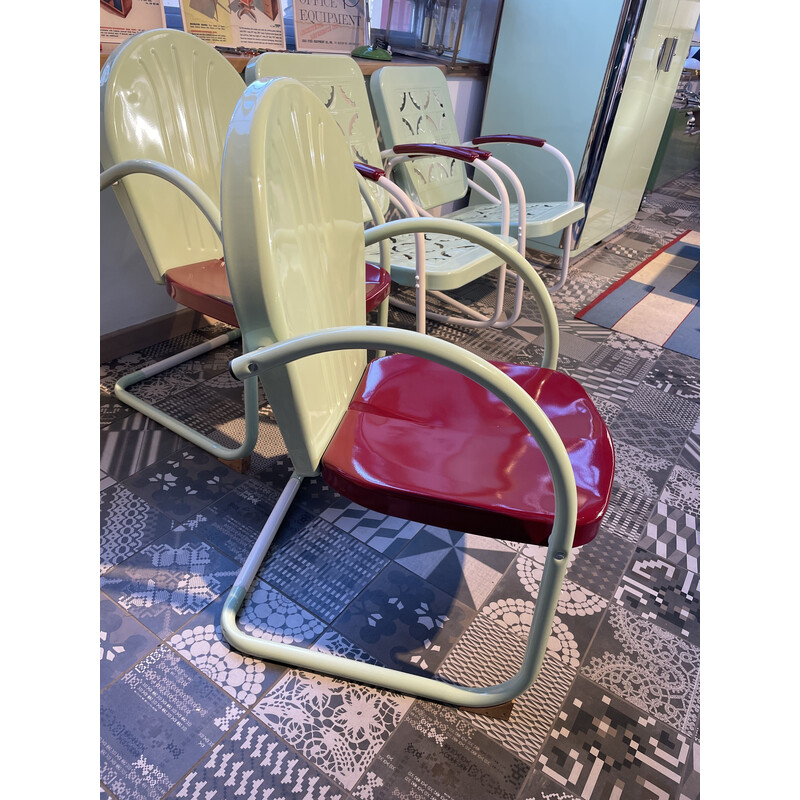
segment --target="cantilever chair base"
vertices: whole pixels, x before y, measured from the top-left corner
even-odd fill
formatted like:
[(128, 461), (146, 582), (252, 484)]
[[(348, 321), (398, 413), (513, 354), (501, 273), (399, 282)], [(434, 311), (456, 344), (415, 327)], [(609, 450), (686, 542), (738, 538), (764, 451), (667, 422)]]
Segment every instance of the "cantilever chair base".
[(244, 407), (245, 433), (243, 443), (230, 449), (203, 434), (129, 391), (131, 387), (165, 371), (241, 338), (240, 329), (234, 329), (216, 337), (121, 378), (115, 383), (114, 394), (118, 399), (223, 461), (229, 462), (238, 471), (242, 471), (257, 442), (258, 434), (258, 386), (255, 380), (244, 381)]
[(330, 654), (272, 641), (245, 632), (237, 625), (237, 616), (244, 603), (250, 585), (267, 554), (277, 532), (302, 482), (302, 477), (292, 475), (241, 571), (236, 583), (227, 596), (221, 614), (221, 629), (227, 642), (238, 651), (259, 658), (318, 673), (366, 684), (455, 706), (461, 709), (507, 720), (513, 708), (513, 700), (534, 681), (543, 657), (547, 641), (537, 648), (532, 647), (533, 627), (520, 673), (533, 675), (525, 684), (512, 687), (502, 684), (486, 687), (466, 687), (455, 685), (435, 677), (426, 677)]
[[(238, 651), (265, 659), (465, 708), (499, 707), (523, 693), (535, 680), (546, 651), (555, 609), (573, 541), (582, 542), (593, 536), (609, 498), (613, 473), (613, 448), (599, 413), (588, 403), (578, 408), (569, 403), (559, 411), (545, 401), (533, 403), (529, 389), (511, 364), (503, 371), (452, 345), (411, 331), (353, 327), (320, 331), (246, 354), (231, 363), (233, 375), (247, 379), (266, 373), (275, 366), (318, 353), (364, 346), (385, 348), (397, 354), (370, 362), (343, 420), (322, 458), (323, 478), (335, 467), (343, 449), (357, 454), (376, 449), (387, 452), (369, 424), (362, 424), (365, 406), (374, 405), (376, 414), (394, 416), (387, 406), (393, 402), (404, 408), (415, 384), (411, 379), (408, 392), (382, 394), (372, 391), (385, 375), (389, 388), (402, 382), (385, 365), (399, 359), (413, 362), (405, 372), (405, 379), (431, 362), (440, 375), (427, 397), (419, 401), (426, 406), (438, 391), (440, 404), (462, 408), (452, 426), (457, 432), (466, 420), (492, 416), (500, 404), (523, 436), (529, 449), (531, 435), (541, 450), (535, 448), (552, 483), (536, 481), (536, 491), (544, 490), (549, 519), (549, 537), (537, 543), (548, 546), (546, 560), (525, 654), (515, 677), (489, 687), (462, 687), (441, 679), (348, 659), (266, 639), (240, 630), (235, 619), (304, 478), (294, 472), (249, 554), (222, 608), (221, 626), (225, 639)], [(493, 462), (504, 463), (503, 453), (489, 446), (484, 449), (484, 471), (475, 470), (471, 463), (461, 473), (466, 486), (482, 484)], [(588, 438), (565, 447), (561, 437), (575, 426), (575, 417), (593, 417)], [(421, 497), (416, 508), (435, 523), (447, 523), (438, 510), (429, 510), (443, 490), (434, 486), (431, 495)], [(427, 451), (428, 469), (416, 476), (424, 489), (440, 465), (432, 465)], [(505, 510), (505, 500), (531, 505), (530, 497), (516, 498), (502, 494), (496, 505)], [(386, 476), (378, 474), (368, 478), (380, 496)], [(441, 379), (450, 369), (458, 373), (455, 385)], [(454, 529), (465, 519), (457, 511), (450, 513)], [(354, 425), (364, 438), (352, 447)], [(514, 530), (511, 535), (533, 541), (524, 531)], [(598, 493), (599, 509), (585, 498)], [(529, 522), (535, 538), (540, 523), (535, 519)], [(561, 379), (584, 391), (569, 377), (561, 374)], [(531, 470), (523, 464), (522, 471), (531, 479)], [(414, 499), (405, 497), (408, 507), (414, 506)], [(428, 375), (419, 380), (429, 386)], [(478, 520), (491, 519), (478, 513)], [(536, 373), (538, 368), (520, 368)], [(505, 514), (511, 525), (514, 517)]]

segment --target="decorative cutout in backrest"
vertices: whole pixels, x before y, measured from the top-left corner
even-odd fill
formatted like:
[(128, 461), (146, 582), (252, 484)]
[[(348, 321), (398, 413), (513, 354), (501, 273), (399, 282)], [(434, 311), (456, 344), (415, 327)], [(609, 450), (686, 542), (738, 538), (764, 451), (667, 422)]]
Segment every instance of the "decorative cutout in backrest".
[[(428, 143), (456, 145), (460, 143), (447, 84), (442, 72), (437, 67), (399, 67), (391, 66), (375, 71), (370, 82), (370, 88), (385, 146), (389, 148), (399, 144)], [(397, 168), (393, 174), (407, 193), (427, 210), (464, 197), (467, 191), (466, 172), (463, 163), (450, 158), (425, 157), (413, 159)]]
[[(199, 185), (212, 200), (218, 200), (222, 152), (230, 116), (244, 88), (241, 77), (224, 57), (204, 41), (179, 30), (152, 30), (133, 36), (114, 50), (101, 71), (101, 164), (104, 169), (128, 159), (148, 159), (172, 166)], [(156, 281), (163, 282), (163, 273), (172, 268), (222, 256), (222, 246), (206, 219), (191, 201), (164, 180), (149, 175), (131, 175), (114, 187), (119, 203)]]
[[(378, 167), (382, 165), (375, 127), (370, 108), (364, 77), (355, 61), (348, 56), (334, 55), (287, 53), (266, 53), (250, 61), (245, 71), (245, 79), (247, 83), (272, 77), (286, 76), (296, 79), (306, 86), (321, 100), (337, 122), (351, 151), (352, 160)], [(387, 213), (389, 206), (388, 194), (373, 183), (368, 181), (368, 187), (382, 212)], [(363, 221), (368, 221), (372, 219), (367, 206), (362, 202)]]

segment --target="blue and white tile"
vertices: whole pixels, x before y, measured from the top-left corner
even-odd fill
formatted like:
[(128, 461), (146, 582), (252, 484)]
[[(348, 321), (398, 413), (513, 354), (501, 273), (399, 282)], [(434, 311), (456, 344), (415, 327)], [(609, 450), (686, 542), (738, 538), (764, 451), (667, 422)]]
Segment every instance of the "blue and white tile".
[(430, 674), (440, 665), (446, 654), (466, 628), (474, 614), (473, 610), (415, 574), (395, 564), (390, 564), (355, 599), (334, 622), (334, 628), (348, 639), (385, 665), (418, 674)]
[(384, 556), (321, 519), (314, 519), (310, 524), (278, 540), (269, 552), (258, 576), (327, 623), (331, 622), (385, 566), (388, 560)]
[(160, 642), (150, 631), (106, 597), (101, 594), (100, 603), (100, 678), (101, 688), (105, 687), (131, 667), (157, 646)]
[(101, 492), (108, 488), (116, 483), (116, 479), (115, 478), (108, 476), (101, 468), (100, 473), (100, 490)]
[(178, 436), (142, 414), (133, 413), (127, 415), (107, 426), (100, 432), (100, 463), (105, 472), (118, 480), (124, 480), (150, 465), (166, 458), (182, 446), (183, 442)]
[[(253, 709), (254, 715), (289, 744), (316, 768), (348, 790), (352, 789), (399, 724), (413, 702), (412, 698), (300, 670), (289, 671)], [(340, 636), (330, 632), (315, 649), (360, 661), (375, 662), (371, 657)]]
[(168, 458), (152, 465), (122, 482), (125, 486), (177, 522), (182, 522), (218, 500), (247, 479), (243, 476), (224, 465), (215, 457), (195, 446), (188, 445)]
[[(252, 549), (279, 496), (277, 492), (254, 479), (250, 479), (243, 482), (212, 504), (174, 528), (178, 532), (191, 532), (205, 540), (237, 562), (242, 564)], [(304, 515), (305, 524), (311, 521), (310, 515)], [(285, 520), (283, 528), (289, 524)]]
[(238, 572), (238, 566), (198, 537), (184, 532), (173, 532), (162, 537), (105, 574), (101, 581), (102, 591), (162, 639), (176, 631), (231, 586)]
[(226, 694), (166, 646), (160, 646), (107, 688), (100, 696), (100, 781), (117, 797), (157, 800), (168, 792), (245, 712)]
[(176, 799), (253, 800), (271, 798), (286, 800), (345, 800), (346, 793), (329, 780), (261, 723), (248, 715), (190, 771), (167, 797)]
[[(252, 706), (269, 686), (284, 672), (284, 666), (241, 653), (232, 648), (225, 639), (220, 626), (221, 610), (227, 596), (221, 596), (192, 619), (190, 623), (169, 639), (169, 645), (243, 705)], [(237, 619), (238, 626), (242, 632), (255, 638), (307, 648), (325, 629), (324, 624), (281, 594), (262, 582), (257, 581), (249, 591)]]
[(100, 492), (100, 570), (103, 575), (116, 565), (124, 561), (172, 529), (173, 525), (171, 520), (124, 486), (115, 483)]

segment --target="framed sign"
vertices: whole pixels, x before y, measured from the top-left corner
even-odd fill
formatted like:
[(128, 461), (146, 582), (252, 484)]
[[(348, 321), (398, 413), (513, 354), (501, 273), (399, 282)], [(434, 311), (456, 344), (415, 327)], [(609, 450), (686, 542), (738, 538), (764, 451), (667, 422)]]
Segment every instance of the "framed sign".
[(166, 27), (165, 18), (162, 0), (100, 0), (100, 44), (116, 44), (141, 31)]
[(365, 0), (293, 0), (293, 17), (297, 51), (304, 51), (349, 54), (355, 47), (368, 44), (366, 24)]
[(286, 50), (281, 0), (179, 0), (186, 31), (216, 46), (239, 47), (257, 50)]

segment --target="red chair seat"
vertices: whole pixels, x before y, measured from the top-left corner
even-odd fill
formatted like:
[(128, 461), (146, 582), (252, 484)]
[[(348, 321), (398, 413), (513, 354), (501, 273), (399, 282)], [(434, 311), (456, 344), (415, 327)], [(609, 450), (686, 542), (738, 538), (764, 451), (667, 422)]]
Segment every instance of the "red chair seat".
[(223, 258), (178, 267), (168, 270), (164, 276), (168, 294), (174, 300), (182, 305), (235, 327), (239, 327), (232, 301)]
[[(215, 259), (170, 269), (165, 274), (166, 289), (171, 298), (182, 305), (235, 327), (239, 326), (233, 306), (225, 268), (224, 259)], [(366, 262), (365, 269), (366, 291), (366, 313), (372, 311), (388, 296), (391, 286), (390, 274), (373, 263)]]
[[(545, 544), (551, 531), (554, 508), (552, 481), (542, 453), (520, 421), (504, 404), (477, 384), (433, 362), (397, 353), (371, 362), (322, 461), (322, 478), (335, 490), (356, 503), (386, 514), (451, 529), (526, 543)], [(614, 448), (606, 426), (584, 389), (568, 375), (547, 369), (493, 362), (531, 395), (553, 423), (567, 449), (574, 470), (578, 496), (578, 520), (573, 546), (583, 545), (596, 536), (609, 501), (614, 471)]]
[(382, 301), (388, 297), (391, 287), (391, 281), (390, 274), (379, 266), (370, 262), (366, 262), (365, 267), (366, 289), (366, 310), (368, 314), (379, 306)]

